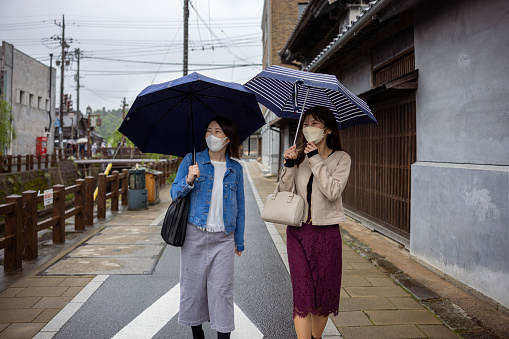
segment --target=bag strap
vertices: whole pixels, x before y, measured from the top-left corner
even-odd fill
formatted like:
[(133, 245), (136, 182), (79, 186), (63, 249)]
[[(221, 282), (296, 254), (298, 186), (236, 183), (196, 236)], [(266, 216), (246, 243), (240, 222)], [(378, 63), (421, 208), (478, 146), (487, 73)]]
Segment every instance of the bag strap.
[[(279, 192), (279, 187), (281, 179), (278, 182), (276, 187), (273, 193), (276, 194)], [(295, 193), (296, 186), (294, 181), (292, 187), (291, 192), (292, 194), (296, 194)], [(280, 179), (282, 176), (284, 168), (281, 169), (281, 174)]]

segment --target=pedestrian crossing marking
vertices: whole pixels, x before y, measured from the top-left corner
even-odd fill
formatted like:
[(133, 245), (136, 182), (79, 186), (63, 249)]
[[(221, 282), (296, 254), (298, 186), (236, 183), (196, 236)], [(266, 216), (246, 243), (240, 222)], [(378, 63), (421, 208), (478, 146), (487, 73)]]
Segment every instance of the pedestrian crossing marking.
[[(180, 284), (178, 284), (152, 304), (115, 335), (111, 339), (144, 339), (151, 338), (157, 334), (173, 317), (177, 315), (179, 311), (180, 289)], [(262, 339), (263, 335), (258, 329), (241, 310), (235, 303), (235, 330), (230, 337), (233, 339)]]

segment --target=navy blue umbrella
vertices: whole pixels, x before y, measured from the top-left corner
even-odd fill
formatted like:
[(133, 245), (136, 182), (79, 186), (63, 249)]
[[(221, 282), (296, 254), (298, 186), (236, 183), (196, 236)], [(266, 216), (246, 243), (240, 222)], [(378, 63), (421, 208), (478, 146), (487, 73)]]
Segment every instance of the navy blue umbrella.
[(143, 153), (155, 153), (180, 156), (184, 156), (191, 152), (200, 151), (206, 148), (204, 137), (208, 123), (213, 118), (219, 116), (226, 117), (233, 121), (238, 130), (241, 142), (266, 123), (264, 119), (254, 93), (239, 84), (220, 81), (195, 73), (164, 83), (149, 86), (139, 94), (121, 125), (119, 131), (135, 144)]
[(244, 86), (256, 93), (258, 101), (277, 115), (281, 117), (300, 119), (302, 113), (308, 108), (316, 106), (326, 106), (333, 112), (340, 129), (359, 124), (377, 122), (370, 109), (366, 103), (343, 86), (334, 75), (300, 71), (284, 67), (274, 65), (264, 70), (247, 82)]

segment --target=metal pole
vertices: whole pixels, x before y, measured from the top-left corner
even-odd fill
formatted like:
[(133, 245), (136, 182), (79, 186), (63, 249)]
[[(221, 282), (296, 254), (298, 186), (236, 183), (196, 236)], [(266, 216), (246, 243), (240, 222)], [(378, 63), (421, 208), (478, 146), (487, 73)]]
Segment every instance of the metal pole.
[(298, 135), (299, 128), (301, 123), (302, 117), (306, 103), (309, 92), (309, 88), (311, 87), (307, 87), (306, 95), (304, 101), (303, 105), (301, 109), (301, 113), (299, 117), (299, 120), (295, 136), (293, 144), (294, 145), (296, 144), (296, 140)]
[(188, 74), (188, 30), (189, 10), (189, 6), (188, 1), (190, 0), (184, 0), (184, 39), (183, 70), (183, 74), (184, 76)]
[(87, 157), (90, 158), (90, 122), (91, 114), (88, 115), (87, 124), (87, 134), (88, 132), (87, 139)]
[[(50, 65), (49, 84), (49, 111), (48, 109), (49, 119), (48, 134), (48, 140), (50, 135), (55, 133), (51, 133), (52, 123), (51, 109), (52, 107), (52, 62), (53, 54), (50, 54)], [(52, 148), (54, 148), (54, 140), (52, 143)], [(54, 132), (54, 128), (53, 126), (53, 130)]]
[[(125, 118), (126, 101), (126, 100), (125, 96), (123, 100), (122, 113), (122, 122)], [(125, 137), (123, 137), (121, 141), (120, 147), (121, 145), (121, 147), (125, 146)]]
[[(77, 92), (76, 111), (78, 116), (79, 116), (80, 112), (79, 108), (80, 96), (79, 97), (80, 91), (80, 56), (81, 52), (79, 48), (76, 50), (77, 60), (77, 80), (76, 78), (77, 84)], [(78, 122), (78, 117), (77, 119)]]

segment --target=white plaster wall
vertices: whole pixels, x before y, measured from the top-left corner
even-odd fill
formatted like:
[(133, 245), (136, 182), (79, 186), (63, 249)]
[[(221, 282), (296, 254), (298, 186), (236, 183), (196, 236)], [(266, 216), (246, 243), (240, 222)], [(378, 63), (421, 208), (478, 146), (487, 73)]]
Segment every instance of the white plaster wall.
[(441, 271), (486, 295), (504, 306), (509, 307), (509, 166), (464, 165), (417, 162), (412, 167), (412, 177), (410, 250), (411, 254), (437, 268)]
[[(13, 94), (11, 103), (13, 116), (13, 125), (16, 131), (17, 138), (12, 142), (12, 154), (17, 155), (36, 154), (36, 137), (43, 136), (47, 136), (45, 128), (50, 128), (51, 133), (48, 139), (48, 153), (53, 152), (53, 129), (55, 118), (54, 106), (55, 102), (55, 84), (56, 72), (53, 70), (52, 86), (52, 98), (50, 106), (52, 118), (52, 126), (50, 127), (50, 118), (47, 109), (46, 100), (50, 100), (49, 67), (24, 54), (17, 50), (14, 50), (13, 76), (12, 87)], [(25, 96), (23, 102), (20, 101), (20, 91), (25, 91)], [(30, 103), (30, 95), (33, 95), (33, 101)], [(42, 104), (40, 106), (38, 100), (40, 96)]]

